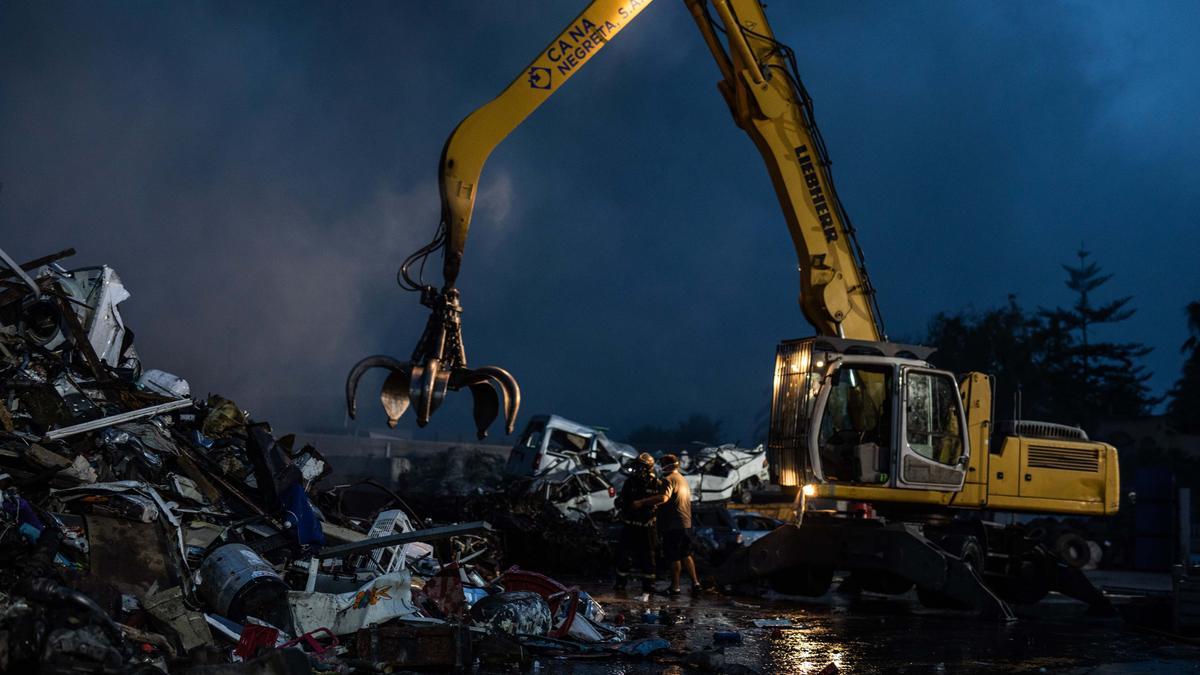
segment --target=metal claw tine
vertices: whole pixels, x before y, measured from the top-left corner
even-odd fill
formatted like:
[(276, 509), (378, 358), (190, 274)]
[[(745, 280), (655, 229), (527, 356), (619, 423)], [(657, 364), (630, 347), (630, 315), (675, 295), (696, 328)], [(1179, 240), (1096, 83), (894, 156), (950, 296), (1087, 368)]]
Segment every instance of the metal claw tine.
[(392, 357), (384, 355), (373, 355), (363, 359), (353, 366), (347, 378), (346, 385), (346, 397), (348, 414), (352, 420), (356, 417), (356, 393), (358, 382), (366, 371), (376, 367), (383, 367), (395, 372), (410, 372), (411, 364), (407, 362), (402, 362)]
[(409, 394), (410, 382), (410, 374), (405, 371), (394, 371), (386, 379), (380, 394), (381, 401), (387, 414), (389, 427), (395, 428), (399, 420), (408, 409), (411, 401)]
[(489, 381), (489, 377), (475, 369), (461, 368), (457, 368), (450, 374), (449, 384), (449, 388), (456, 391), (472, 385), (485, 383)]
[(499, 414), (500, 404), (499, 397), (496, 391), (490, 383), (477, 383), (469, 386), (473, 399), (473, 415), (477, 430), (477, 438), (482, 441), (487, 437), (487, 429), (494, 421)]
[(496, 382), (504, 395), (504, 401), (506, 428), (508, 434), (513, 433), (520, 404), (520, 390), (516, 379), (507, 371), (497, 366), (483, 366), (474, 370), (479, 373), (485, 375)]
[(432, 359), (422, 366), (414, 366), (411, 379), (409, 393), (417, 414), (417, 425), (423, 427), (427, 425), (432, 415), (438, 408), (444, 399), (451, 373), (443, 369), (441, 362), (436, 359)]
[(427, 425), (432, 412), (429, 405), (431, 398), (424, 395), (424, 388), (427, 378), (427, 371), (431, 368), (436, 370), (436, 359), (427, 364), (418, 365), (414, 364), (411, 376), (409, 394), (412, 401), (418, 426), (422, 428)]

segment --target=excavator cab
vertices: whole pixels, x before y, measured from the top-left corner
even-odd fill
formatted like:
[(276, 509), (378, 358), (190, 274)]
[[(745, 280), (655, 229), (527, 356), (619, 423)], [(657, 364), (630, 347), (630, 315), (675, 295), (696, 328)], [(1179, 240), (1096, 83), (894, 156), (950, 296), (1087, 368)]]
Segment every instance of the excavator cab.
[(774, 480), (782, 485), (827, 484), (958, 492), (964, 486), (970, 454), (966, 419), (957, 381), (952, 373), (936, 370), (927, 363), (928, 347), (820, 337), (782, 342), (777, 351), (769, 448)]

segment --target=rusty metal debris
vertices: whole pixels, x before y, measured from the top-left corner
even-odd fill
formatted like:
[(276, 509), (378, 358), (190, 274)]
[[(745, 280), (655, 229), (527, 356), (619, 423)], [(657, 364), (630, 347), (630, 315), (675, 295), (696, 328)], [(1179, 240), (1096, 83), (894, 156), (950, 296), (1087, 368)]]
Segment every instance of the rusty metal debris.
[[(0, 287), (0, 673), (129, 672), (376, 672), (523, 662), (545, 644), (623, 643), (624, 629), (603, 623), (603, 610), (583, 592), (516, 569), (500, 574), (503, 546), (521, 547), (510, 528), (536, 526), (539, 518), (563, 527), (563, 550), (569, 540), (604, 543), (595, 523), (572, 523), (550, 504), (516, 507), (500, 492), (489, 508), (479, 495), (463, 491), (457, 512), (439, 523), (420, 517), (389, 487), (379, 508), (355, 509), (344, 498), (344, 486), (325, 487), (331, 465), (316, 447), (293, 448), (293, 442), (226, 397), (194, 398), (186, 378), (143, 367), (119, 308), (131, 295), (114, 270), (105, 266), (70, 270), (59, 264), (75, 252), (68, 250), (19, 264), (0, 251)], [(425, 294), (433, 316), (410, 363), (375, 356), (355, 366), (347, 386), (348, 405), (354, 412), (354, 387), (365, 370), (379, 365), (392, 371), (382, 397), (392, 424), (411, 405), (423, 425), (448, 391), (469, 388), (474, 396), (479, 437), (503, 409), (510, 432), (519, 406), (519, 390), (513, 377), (498, 367), (466, 368), (457, 291)], [(497, 519), (509, 530), (499, 533), (489, 521)]]

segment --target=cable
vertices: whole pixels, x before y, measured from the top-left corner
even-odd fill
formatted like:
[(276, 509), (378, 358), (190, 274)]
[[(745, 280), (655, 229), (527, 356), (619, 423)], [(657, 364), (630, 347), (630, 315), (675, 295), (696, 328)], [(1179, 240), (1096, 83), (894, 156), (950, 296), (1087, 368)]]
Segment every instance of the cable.
[[(397, 273), (397, 283), (403, 290), (420, 292), (425, 286), (423, 279), (425, 264), (429, 256), (445, 247), (447, 236), (445, 222), (440, 222), (433, 239), (427, 244), (408, 256), (401, 265)], [(419, 263), (416, 280), (410, 276), (409, 271), (412, 266)]]
[(773, 37), (759, 33), (744, 26), (734, 12), (734, 17), (739, 29), (748, 42), (750, 37), (758, 38), (772, 46), (768, 55), (775, 54), (786, 63), (788, 67), (762, 62), (758, 63), (759, 68), (768, 76), (771, 70), (777, 70), (783, 74), (798, 101), (801, 113), (801, 119), (812, 140), (818, 161), (825, 170), (830, 196), (851, 246), (851, 254), (858, 271), (864, 293), (868, 298), (881, 334), (881, 338), (887, 340), (875, 289), (870, 280), (865, 261), (865, 254), (857, 239), (857, 233), (835, 187), (828, 150), (815, 118), (812, 99), (809, 95), (800, 78), (794, 50)]

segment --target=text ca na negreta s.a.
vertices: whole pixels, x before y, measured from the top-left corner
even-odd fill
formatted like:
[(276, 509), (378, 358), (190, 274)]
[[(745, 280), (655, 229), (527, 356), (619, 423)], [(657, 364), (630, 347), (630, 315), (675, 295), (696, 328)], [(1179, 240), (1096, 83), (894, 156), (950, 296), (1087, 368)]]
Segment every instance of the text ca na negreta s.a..
[(624, 5), (617, 8), (616, 22), (609, 20), (594, 22), (583, 16), (573, 25), (552, 45), (547, 50), (545, 56), (552, 63), (559, 74), (568, 75), (587, 58), (591, 52), (599, 48), (618, 31), (627, 20), (633, 17), (637, 10), (649, 3), (641, 0), (632, 0), (629, 5)]

